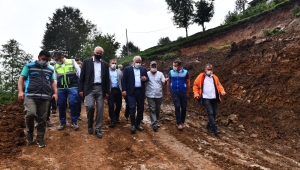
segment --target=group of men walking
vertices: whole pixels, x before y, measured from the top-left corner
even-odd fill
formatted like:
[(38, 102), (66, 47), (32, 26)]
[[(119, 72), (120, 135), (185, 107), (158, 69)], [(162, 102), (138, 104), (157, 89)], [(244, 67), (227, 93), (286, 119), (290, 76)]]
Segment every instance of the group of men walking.
[[(109, 60), (109, 64), (102, 60), (104, 52), (103, 48), (98, 46), (94, 49), (94, 54), (91, 58), (84, 60), (81, 68), (74, 59), (66, 59), (62, 53), (54, 53), (53, 58), (56, 62), (53, 68), (48, 63), (51, 59), (50, 53), (46, 51), (40, 51), (37, 61), (26, 64), (21, 73), (18, 84), (19, 93), (18, 98), (24, 101), (27, 138), (27, 142), (33, 142), (34, 118), (38, 117), (37, 134), (36, 141), (40, 148), (46, 146), (44, 138), (47, 117), (51, 100), (56, 100), (59, 108), (59, 114), (60, 124), (57, 129), (62, 130), (66, 125), (66, 116), (67, 102), (69, 105), (72, 126), (75, 130), (80, 129), (76, 121), (80, 119), (81, 102), (84, 97), (86, 109), (88, 128), (88, 133), (95, 134), (98, 138), (102, 138), (102, 134), (101, 129), (103, 125), (104, 99), (108, 100), (110, 122), (109, 127), (113, 128), (116, 124), (120, 123), (120, 112), (122, 104), (122, 96), (126, 102), (125, 120), (130, 120), (131, 124), (130, 133), (136, 133), (136, 130), (143, 131), (141, 124), (143, 117), (145, 97), (147, 98), (150, 114), (151, 125), (153, 130), (157, 131), (160, 126), (158, 122), (162, 102), (163, 86), (167, 83), (167, 93), (173, 100), (175, 108), (176, 123), (178, 130), (182, 130), (186, 127), (185, 122), (187, 102), (190, 88), (190, 79), (188, 71), (182, 67), (182, 63), (178, 60), (173, 62), (173, 67), (166, 78), (157, 68), (158, 64), (153, 60), (150, 64), (150, 69), (148, 72), (142, 65), (142, 59), (139, 55), (134, 57), (131, 65), (126, 67), (123, 71), (117, 68), (117, 63), (116, 59)], [(204, 105), (208, 114), (208, 118), (207, 130), (216, 134), (220, 133), (217, 128), (215, 120), (217, 109), (217, 104), (220, 100), (220, 95), (226, 94), (217, 77), (212, 72), (212, 65), (208, 64), (205, 67), (205, 72), (199, 74), (193, 86), (194, 98)], [(94, 120), (94, 113), (96, 109), (96, 117)]]

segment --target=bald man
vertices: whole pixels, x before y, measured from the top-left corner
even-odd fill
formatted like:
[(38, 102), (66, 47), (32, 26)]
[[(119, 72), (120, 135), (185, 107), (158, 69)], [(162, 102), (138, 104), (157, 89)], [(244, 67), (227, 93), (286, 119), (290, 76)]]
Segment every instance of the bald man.
[(109, 68), (108, 63), (102, 60), (102, 58), (104, 51), (102, 47), (99, 46), (95, 48), (93, 57), (88, 59), (84, 60), (81, 71), (79, 86), (79, 94), (81, 97), (85, 97), (86, 103), (85, 102), (88, 119), (88, 133), (93, 134), (94, 130), (93, 130), (95, 103), (96, 101), (96, 118), (95, 133), (98, 138), (102, 138), (101, 127), (102, 127), (104, 107), (104, 99), (107, 99), (109, 95), (110, 85), (109, 72)]

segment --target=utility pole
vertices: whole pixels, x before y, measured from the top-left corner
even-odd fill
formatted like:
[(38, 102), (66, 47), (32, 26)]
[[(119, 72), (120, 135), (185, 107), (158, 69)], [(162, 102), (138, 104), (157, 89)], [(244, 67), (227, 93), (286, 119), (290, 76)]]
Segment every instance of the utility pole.
[(128, 42), (127, 29), (126, 27), (126, 35), (127, 47), (127, 53), (129, 57), (129, 51)]

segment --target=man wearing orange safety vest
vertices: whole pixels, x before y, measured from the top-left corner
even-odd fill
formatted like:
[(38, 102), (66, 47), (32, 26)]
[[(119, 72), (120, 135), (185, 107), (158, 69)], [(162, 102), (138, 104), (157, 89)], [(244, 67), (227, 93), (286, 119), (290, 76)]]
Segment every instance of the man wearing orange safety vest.
[(220, 132), (217, 127), (215, 120), (217, 112), (217, 106), (220, 101), (221, 101), (220, 94), (225, 95), (226, 93), (217, 76), (213, 74), (212, 69), (213, 71), (213, 66), (210, 64), (206, 64), (204, 70), (205, 72), (200, 73), (197, 77), (195, 81), (193, 86), (194, 98), (198, 100), (199, 104), (202, 104), (206, 108), (208, 116), (208, 120), (207, 129), (210, 132), (215, 134), (216, 135), (220, 133)]

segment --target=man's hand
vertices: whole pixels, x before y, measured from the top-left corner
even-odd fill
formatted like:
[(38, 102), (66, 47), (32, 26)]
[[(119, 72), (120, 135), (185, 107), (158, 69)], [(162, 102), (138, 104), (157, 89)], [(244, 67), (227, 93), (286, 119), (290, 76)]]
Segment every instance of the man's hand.
[(83, 92), (84, 91), (80, 92), (79, 91), (79, 95), (83, 98), (84, 97), (83, 94), (84, 96)]
[(126, 97), (127, 93), (126, 95), (126, 91), (123, 91), (122, 94), (123, 97)]
[(146, 81), (147, 80), (146, 76), (142, 76), (141, 79), (142, 81)]
[(105, 99), (108, 99), (109, 98), (109, 94), (106, 94)]
[(169, 82), (169, 78), (165, 78), (166, 83), (168, 80)]
[(18, 95), (18, 99), (22, 101), (24, 100), (24, 92), (22, 91), (23, 92), (19, 92)]
[(53, 94), (52, 98), (55, 99), (56, 103), (58, 99), (58, 95), (57, 94)]
[(221, 91), (221, 95), (224, 95), (222, 96), (226, 95), (226, 92), (225, 91)]

